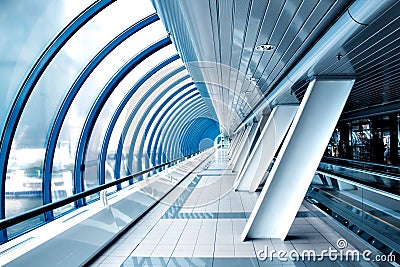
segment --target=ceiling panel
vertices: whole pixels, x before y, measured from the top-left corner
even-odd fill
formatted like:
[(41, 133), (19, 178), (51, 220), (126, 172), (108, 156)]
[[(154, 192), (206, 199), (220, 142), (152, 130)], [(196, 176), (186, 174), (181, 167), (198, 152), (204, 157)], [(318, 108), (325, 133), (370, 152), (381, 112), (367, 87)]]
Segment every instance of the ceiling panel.
[[(220, 1), (214, 0), (200, 1), (168, 0), (153, 0), (162, 20), (171, 27), (173, 38), (190, 72), (196, 81), (204, 80), (208, 84), (214, 84), (212, 89), (207, 84), (207, 91), (214, 91), (210, 96), (214, 104), (219, 103), (215, 109), (221, 124), (230, 133), (267, 97), (321, 38), (354, 1), (350, 0), (309, 0), (305, 1), (291, 0), (282, 1), (250, 0)], [(356, 83), (345, 108), (346, 112), (370, 105), (381, 104), (400, 99), (400, 90), (398, 90), (399, 64), (399, 40), (400, 24), (399, 19), (400, 5), (398, 0), (396, 5), (389, 9), (379, 18), (367, 26), (343, 45), (330, 50), (298, 81), (292, 81), (296, 84), (290, 89), (280, 94), (272, 101), (272, 105), (297, 102), (301, 100), (310, 78), (315, 75), (356, 75)], [(267, 43), (273, 45), (275, 49), (268, 51), (256, 51), (256, 46)], [(175, 2), (174, 8), (166, 8), (171, 2)], [(173, 23), (173, 19), (185, 17)]]
[(372, 106), (379, 106), (400, 100), (400, 90), (399, 86), (400, 68), (400, 7), (400, 2), (397, 2), (392, 8), (388, 10), (343, 46), (342, 56), (345, 56), (345, 60), (339, 60), (321, 72), (326, 75), (343, 74), (351, 74), (356, 76), (356, 81), (345, 107), (344, 113), (352, 112), (356, 110), (368, 108)]

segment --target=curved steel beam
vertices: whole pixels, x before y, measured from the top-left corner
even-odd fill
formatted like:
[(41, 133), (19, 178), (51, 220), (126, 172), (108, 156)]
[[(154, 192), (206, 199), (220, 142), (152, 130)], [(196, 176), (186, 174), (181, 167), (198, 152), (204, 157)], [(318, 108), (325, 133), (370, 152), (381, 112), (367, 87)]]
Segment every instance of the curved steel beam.
[[(160, 127), (159, 126), (157, 131), (153, 131), (153, 133), (149, 142), (149, 145), (153, 146), (152, 147), (152, 151), (151, 156), (152, 154), (152, 159), (153, 165), (156, 161), (156, 158), (157, 152), (156, 148), (159, 141), (159, 138), (161, 134), (166, 127), (164, 126), (171, 120), (171, 116), (173, 116), (177, 111), (179, 109), (185, 104), (182, 103), (185, 103), (191, 99), (196, 95), (194, 94), (191, 95), (186, 98), (188, 99), (181, 100), (182, 104), (171, 106), (168, 110), (169, 113), (163, 114), (164, 119), (160, 122), (162, 123)], [(154, 136), (156, 133), (156, 137), (154, 142), (153, 143)]]
[[(210, 134), (210, 137), (214, 138), (220, 133), (215, 129), (219, 128), (215, 125), (216, 122), (209, 118), (202, 117), (194, 119), (196, 123), (194, 126), (194, 123), (187, 128), (187, 130), (183, 131), (182, 137), (180, 139), (183, 147), (183, 143), (187, 143), (191, 142), (189, 140), (195, 141), (195, 144), (199, 144), (200, 142), (203, 138), (206, 133)], [(211, 127), (213, 131), (211, 134), (209, 131)], [(187, 152), (186, 150), (185, 153)]]
[[(153, 109), (154, 105), (160, 101), (164, 95), (180, 84), (184, 80), (180, 79), (175, 81), (170, 85), (168, 89), (163, 91), (160, 95), (158, 95), (141, 115), (141, 118), (137, 124), (132, 138), (135, 142), (132, 142), (129, 151), (129, 159), (133, 159), (133, 155), (135, 150), (135, 146), (137, 142), (139, 132), (145, 120), (152, 109)], [(167, 103), (176, 95), (181, 92), (187, 89), (195, 83), (189, 82), (178, 89), (172, 93), (172, 95), (168, 97), (164, 102), (164, 104), (160, 105), (161, 108)], [(136, 167), (136, 171), (142, 171), (142, 163), (143, 149), (143, 145), (141, 141), (137, 155), (138, 159)], [(155, 117), (156, 111), (153, 116), (147, 125), (145, 129), (144, 137), (140, 140), (144, 140), (146, 135), (148, 134), (148, 129), (152, 121)], [(195, 90), (194, 88), (190, 90)]]
[[(68, 24), (53, 40), (44, 51), (31, 69), (28, 75), (20, 89), (8, 115), (1, 138), (0, 145), (0, 174), (3, 176), (0, 184), (0, 219), (5, 218), (5, 180), (9, 155), (11, 149), (12, 141), (14, 137), (17, 126), (25, 106), (33, 90), (41, 76), (54, 57), (71, 37), (85, 24), (96, 15), (117, 0), (99, 0), (91, 5), (83, 11)], [(1, 243), (7, 240), (7, 235), (6, 230), (1, 230), (0, 235), (0, 243)]]
[[(196, 116), (200, 109), (204, 109), (204, 102), (200, 101), (203, 99), (199, 99), (196, 104), (196, 102), (195, 102), (190, 106), (182, 113), (190, 115), (188, 115), (177, 118), (177, 123), (174, 123), (166, 134), (167, 134), (165, 140), (167, 140), (164, 146), (164, 152), (167, 156), (169, 158), (173, 158), (180, 154), (177, 152), (179, 148), (177, 146), (177, 133), (181, 132), (187, 121), (191, 119)], [(176, 128), (175, 125), (179, 125)]]
[(140, 87), (142, 85), (153, 75), (166, 66), (171, 63), (175, 61), (180, 57), (176, 54), (160, 63), (152, 69), (141, 78), (139, 80), (129, 91), (125, 96), (114, 113), (110, 122), (107, 128), (105, 136), (103, 140), (101, 149), (99, 157), (100, 159), (99, 168), (99, 172), (100, 184), (105, 182), (105, 165), (107, 154), (108, 147), (113, 130), (118, 119), (123, 110), (129, 101)]
[[(164, 115), (164, 119), (160, 120), (161, 126), (153, 130), (152, 132), (150, 141), (147, 144), (147, 155), (150, 159), (150, 160), (153, 165), (157, 165), (157, 158), (161, 159), (160, 158), (163, 153), (161, 149), (159, 156), (157, 149), (160, 135), (162, 131), (169, 129), (169, 127), (176, 127), (176, 125), (172, 123), (177, 116), (173, 117), (171, 116), (175, 115), (179, 107), (182, 111), (183, 108), (195, 103), (193, 99), (197, 100), (201, 100), (201, 96), (197, 90), (194, 94), (190, 95), (186, 98), (177, 103), (167, 111)], [(157, 136), (154, 142), (152, 140), (157, 133)], [(167, 127), (164, 125), (168, 125)]]
[[(158, 16), (155, 13), (149, 16), (132, 25), (116, 37), (105, 46), (91, 60), (81, 72), (71, 87), (63, 101), (53, 122), (46, 148), (43, 170), (43, 190), (44, 204), (52, 203), (51, 184), (53, 163), (57, 141), (60, 134), (63, 123), (67, 115), (67, 113), (70, 107), (83, 84), (101, 62), (117, 47), (127, 39), (134, 34), (145, 27), (159, 20)], [(50, 219), (53, 217), (52, 213), (46, 213), (47, 217)]]
[[(124, 144), (128, 131), (133, 121), (133, 120), (140, 108), (151, 95), (165, 82), (172, 77), (185, 70), (185, 66), (181, 66), (167, 74), (162, 78), (160, 79), (153, 85), (146, 92), (139, 100), (136, 104), (134, 108), (129, 115), (122, 132), (119, 141), (116, 154), (116, 160), (114, 174), (115, 178), (118, 179), (120, 178), (120, 174), (122, 157), (123, 144)], [(131, 174), (132, 167), (130, 162), (128, 162), (128, 175)]]
[[(185, 116), (171, 116), (171, 120), (170, 121), (163, 129), (161, 138), (159, 137), (161, 140), (157, 146), (157, 149), (158, 161), (162, 161), (161, 157), (162, 157), (166, 158), (171, 156), (167, 154), (168, 150), (171, 139), (169, 138), (170, 134), (171, 131), (176, 130), (180, 130), (182, 126), (181, 127), (181, 122)], [(186, 114), (191, 110), (195, 108), (201, 107), (204, 104), (201, 97), (197, 96), (196, 98), (182, 106), (177, 109), (176, 112), (182, 114)]]
[[(86, 120), (78, 142), (77, 152), (76, 153), (74, 173), (75, 183), (74, 193), (79, 193), (83, 191), (83, 171), (85, 170), (85, 166), (84, 162), (90, 138), (95, 124), (102, 108), (114, 90), (125, 77), (137, 66), (147, 58), (156, 52), (169, 45), (172, 43), (170, 37), (165, 37), (137, 54), (124, 65), (113, 77), (108, 83), (96, 100), (92, 107)], [(82, 199), (76, 203), (77, 207), (84, 205), (84, 199)]]
[[(180, 104), (184, 103), (186, 101), (182, 101), (185, 97), (194, 92), (196, 92), (197, 93), (192, 96), (194, 96), (199, 93), (198, 92), (195, 88), (185, 92), (181, 95), (175, 98), (176, 94), (172, 95), (171, 96), (170, 98), (165, 101), (163, 105), (161, 105), (153, 115), (148, 124), (146, 128), (144, 138), (142, 138), (142, 141), (140, 146), (140, 150), (143, 149), (146, 140), (149, 135), (148, 134), (151, 125), (153, 124), (154, 126), (148, 142), (147, 151), (147, 155), (150, 159), (151, 151), (151, 145), (153, 142), (154, 136), (160, 124), (165, 118), (168, 112), (175, 106), (179, 103)], [(159, 116), (159, 118), (155, 124), (152, 122), (156, 119), (154, 118), (164, 109), (163, 113)], [(151, 160), (152, 164), (155, 165), (155, 161)]]
[[(151, 110), (154, 106), (156, 104), (168, 93), (172, 91), (175, 87), (189, 79), (190, 77), (189, 75), (185, 75), (171, 83), (169, 86), (157, 95), (146, 109), (144, 113), (142, 113), (140, 118), (135, 127), (135, 129), (132, 135), (132, 141), (130, 144), (128, 152), (128, 163), (131, 171), (132, 169), (133, 171), (132, 163), (135, 155), (135, 146), (138, 139), (138, 136), (140, 128), (141, 128), (144, 121)], [(136, 171), (141, 169), (142, 164), (141, 160), (137, 159)], [(192, 82), (185, 84), (185, 88), (189, 87), (190, 86), (194, 84)]]
[[(139, 152), (138, 156), (140, 159), (143, 155), (144, 148), (147, 138), (149, 135), (150, 127), (154, 125), (154, 121), (158, 115), (166, 106), (169, 103), (176, 97), (178, 98), (177, 99), (173, 101), (173, 106), (174, 105), (186, 96), (192, 93), (198, 93), (195, 87), (187, 91), (181, 89), (175, 92), (168, 97), (158, 108), (153, 114), (149, 121), (148, 122), (143, 135), (142, 136), (139, 148)], [(156, 131), (160, 120), (164, 120), (164, 116), (160, 116), (160, 118), (154, 127), (151, 135), (149, 136), (153, 136), (155, 131)], [(150, 157), (149, 149), (147, 151), (147, 158), (151, 158)], [(184, 92), (181, 96), (177, 97), (180, 92)], [(166, 109), (163, 115), (167, 112), (168, 112), (168, 109)], [(186, 87), (185, 89), (190, 86), (183, 86)], [(149, 145), (148, 145), (148, 149), (151, 146)]]
[[(201, 97), (196, 88), (192, 92), (186, 93), (182, 95), (172, 103), (170, 103), (169, 107), (165, 109), (164, 113), (159, 117), (159, 119), (153, 128), (151, 132), (152, 132), (148, 140), (147, 135), (144, 141), (144, 147), (147, 143), (147, 156), (153, 166), (156, 165), (156, 150), (154, 149), (156, 145), (154, 141), (154, 136), (162, 131), (165, 126), (165, 123), (168, 123), (171, 118), (171, 114), (179, 107), (187, 105), (188, 101), (194, 97)], [(159, 170), (154, 170), (154, 174)], [(162, 126), (159, 125), (162, 123)]]
[[(175, 139), (175, 143), (174, 150), (176, 151), (175, 154), (178, 155), (179, 153), (182, 154), (186, 153), (186, 151), (196, 151), (196, 147), (194, 146), (193, 142), (182, 142), (182, 139), (183, 133), (187, 132), (187, 129), (193, 125), (198, 117), (200, 117), (207, 113), (207, 111), (204, 106), (203, 108), (199, 109), (196, 114), (193, 114), (193, 116), (186, 120), (180, 132), (181, 134), (177, 135), (174, 139)], [(179, 151), (176, 150), (180, 149), (179, 150)]]
[[(184, 101), (184, 104), (177, 106), (173, 109), (172, 109), (170, 113), (163, 122), (157, 134), (157, 136), (155, 142), (153, 142), (153, 155), (156, 155), (156, 159), (157, 158), (156, 162), (161, 162), (161, 157), (165, 155), (162, 151), (162, 147), (164, 140), (163, 138), (160, 142), (160, 139), (161, 135), (165, 134), (165, 132), (169, 131), (169, 128), (174, 125), (173, 122), (180, 116), (176, 116), (174, 115), (179, 113), (191, 104), (196, 103), (201, 99), (197, 96), (193, 95), (188, 97), (188, 99)], [(187, 102), (190, 101), (192, 102)]]
[[(178, 156), (178, 153), (176, 153), (177, 148), (176, 145), (176, 140), (178, 135), (177, 133), (181, 132), (186, 122), (190, 118), (187, 116), (180, 116), (178, 119), (177, 123), (174, 123), (174, 126), (165, 138), (167, 138), (165, 140), (169, 141), (166, 146), (165, 152), (169, 153), (168, 157), (170, 158), (174, 158)], [(202, 98), (201, 98), (198, 105), (194, 105), (190, 107), (189, 108), (190, 111), (188, 111), (189, 114), (194, 113), (200, 111), (200, 107), (201, 109), (205, 104)], [(180, 125), (179, 127), (175, 127), (176, 125)]]
[[(199, 133), (197, 133), (197, 138), (198, 142), (197, 145), (200, 145), (201, 141), (206, 138), (208, 138), (214, 141), (216, 137), (220, 134), (219, 127), (219, 126), (215, 121), (210, 119), (206, 119), (207, 121), (208, 122), (204, 122), (202, 126), (200, 128), (204, 130)], [(188, 137), (186, 138), (190, 138), (190, 134), (186, 136)]]
[(186, 151), (192, 150), (193, 146), (192, 146), (191, 142), (185, 142), (187, 141), (182, 139), (186, 136), (187, 131), (193, 126), (193, 124), (197, 125), (199, 123), (195, 120), (199, 117), (199, 114), (196, 114), (197, 116), (187, 121), (184, 125), (182, 129), (179, 133), (175, 138), (176, 139), (176, 143), (175, 148), (180, 148), (180, 152), (183, 154), (187, 152)]
[(197, 142), (198, 137), (197, 132), (194, 131), (194, 129), (199, 129), (203, 126), (204, 122), (201, 118), (202, 118), (203, 113), (200, 117), (199, 114), (197, 117), (187, 123), (184, 128), (181, 132), (178, 138), (179, 142), (178, 146), (184, 148), (182, 153), (186, 153), (188, 151), (195, 151), (196, 149), (195, 145)]

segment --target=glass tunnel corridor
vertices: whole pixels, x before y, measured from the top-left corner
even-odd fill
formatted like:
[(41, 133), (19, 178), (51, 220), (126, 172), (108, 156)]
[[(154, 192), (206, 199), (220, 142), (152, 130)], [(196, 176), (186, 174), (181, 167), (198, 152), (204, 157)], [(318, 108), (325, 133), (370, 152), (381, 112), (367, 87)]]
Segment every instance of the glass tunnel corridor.
[(399, 266), (400, 262), (400, 75), (400, 0), (348, 0), (335, 1), (211, 0), (88, 0), (2, 0), (0, 7), (0, 266), (359, 266)]
[[(2, 181), (1, 218), (8, 218), (43, 205), (56, 202), (95, 187), (212, 147), (215, 139), (220, 133), (218, 124), (190, 77), (176, 52), (166, 31), (150, 3), (143, 3), (139, 7), (129, 1), (99, 1), (92, 4), (67, 1), (49, 3), (42, 1), (42, 12), (33, 12), (17, 25), (22, 35), (12, 35), (13, 48), (4, 55), (9, 63), (2, 66), (1, 84), (10, 90), (2, 90), (1, 125), (3, 129), (1, 143), (1, 171), (6, 179)], [(27, 222), (2, 230), (2, 243), (28, 230), (100, 197), (97, 193), (45, 213)], [(29, 10), (39, 5), (20, 2), (16, 3), (5, 2), (1, 4), (10, 10), (5, 22), (14, 23), (11, 18), (23, 9)], [(136, 181), (131, 180), (112, 189), (119, 190)], [(48, 44), (49, 39), (57, 32), (61, 32)], [(63, 30), (59, 28), (74, 18)], [(109, 17), (119, 18), (110, 24)], [(103, 29), (100, 36), (95, 30), (99, 28)], [(10, 26), (3, 23), (4, 31)], [(27, 48), (26, 42), (35, 43)]]

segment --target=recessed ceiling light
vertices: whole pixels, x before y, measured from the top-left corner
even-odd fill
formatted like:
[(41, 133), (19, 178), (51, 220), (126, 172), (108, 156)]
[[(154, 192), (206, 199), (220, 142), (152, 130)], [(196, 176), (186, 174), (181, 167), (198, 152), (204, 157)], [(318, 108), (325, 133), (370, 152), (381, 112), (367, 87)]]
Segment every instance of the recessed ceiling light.
[(259, 45), (255, 47), (255, 50), (258, 51), (270, 51), (276, 48), (274, 47), (276, 46), (274, 46), (270, 44), (261, 44), (263, 45)]
[(246, 75), (245, 80), (250, 81), (258, 81), (259, 79), (254, 77), (250, 74), (248, 75)]

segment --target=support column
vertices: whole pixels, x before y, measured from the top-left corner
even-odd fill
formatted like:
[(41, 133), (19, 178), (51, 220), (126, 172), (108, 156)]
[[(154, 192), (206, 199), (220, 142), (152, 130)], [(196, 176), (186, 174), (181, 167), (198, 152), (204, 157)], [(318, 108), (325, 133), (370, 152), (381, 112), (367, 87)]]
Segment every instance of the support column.
[[(235, 153), (233, 153), (233, 156), (230, 162), (231, 167), (232, 166), (236, 166), (235, 165), (243, 150), (244, 145), (248, 142), (248, 140), (251, 129), (254, 126), (247, 126), (242, 137), (240, 142), (237, 146)], [(233, 168), (232, 171), (233, 173)]]
[(393, 165), (398, 165), (399, 161), (398, 150), (398, 134), (399, 130), (397, 114), (392, 114), (388, 117), (390, 117), (390, 123), (389, 121), (390, 127), (390, 141), (389, 154), (389, 158), (386, 162)]
[(272, 160), (284, 138), (295, 115), (299, 105), (283, 105), (275, 107), (271, 113), (253, 150), (248, 161), (247, 162), (242, 171), (238, 176), (236, 190), (241, 191), (255, 191), (262, 180)]
[(243, 129), (238, 135), (234, 146), (233, 146), (231, 151), (230, 152), (230, 160), (232, 160), (235, 156), (236, 152), (237, 154), (237, 149), (242, 140), (243, 137), (246, 131), (246, 129)]
[(284, 240), (292, 224), (309, 186), (320, 161), (354, 83), (354, 79), (326, 79), (318, 78), (310, 83), (285, 139), (268, 179), (259, 197), (242, 234), (242, 240), (253, 238), (279, 238)]
[(227, 154), (228, 155), (230, 156), (232, 152), (234, 146), (238, 137), (239, 136), (234, 136), (230, 142), (229, 147)]
[(338, 126), (340, 134), (339, 147), (339, 157), (342, 158), (351, 158), (351, 148), (349, 139), (350, 131), (349, 123), (348, 122), (344, 122), (340, 123), (339, 121)]
[(250, 149), (254, 141), (254, 139), (259, 128), (260, 124), (261, 123), (256, 122), (255, 121), (251, 127), (247, 140), (245, 140), (243, 148), (242, 148), (239, 156), (234, 165), (233, 164), (232, 172), (239, 172), (241, 171), (246, 160), (249, 156), (251, 152)]
[(233, 153), (238, 141), (240, 138), (243, 132), (242, 130), (241, 132), (237, 133), (234, 137), (231, 143), (228, 153), (228, 155), (232, 156), (232, 152)]

